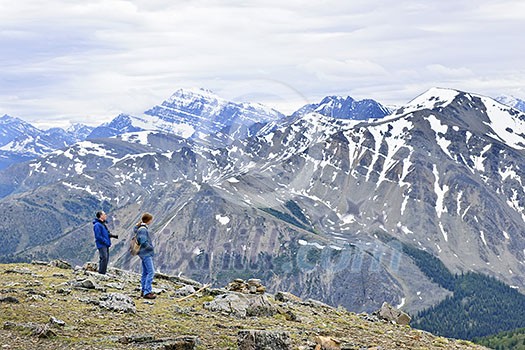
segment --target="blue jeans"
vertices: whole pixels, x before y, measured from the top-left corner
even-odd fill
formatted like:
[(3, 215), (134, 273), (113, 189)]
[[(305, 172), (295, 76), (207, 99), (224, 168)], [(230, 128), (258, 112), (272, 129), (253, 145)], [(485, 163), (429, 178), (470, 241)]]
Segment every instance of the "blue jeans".
[(154, 275), (154, 271), (153, 258), (152, 256), (147, 256), (142, 258), (141, 257), (142, 263), (142, 269), (141, 286), (143, 294), (146, 295), (152, 292), (152, 283)]
[(109, 247), (100, 247), (102, 248), (98, 248), (99, 254), (99, 267), (98, 272), (101, 274), (106, 274), (109, 260)]

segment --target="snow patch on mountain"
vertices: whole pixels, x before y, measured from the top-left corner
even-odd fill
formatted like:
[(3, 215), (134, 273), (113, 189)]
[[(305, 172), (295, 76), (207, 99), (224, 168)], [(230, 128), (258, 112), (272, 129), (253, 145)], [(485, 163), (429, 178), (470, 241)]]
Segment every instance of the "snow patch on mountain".
[(521, 150), (525, 149), (525, 114), (521, 113), (521, 115), (516, 116), (509, 107), (495, 101), (487, 97), (479, 96), (482, 100), (487, 109), (487, 115), (490, 119), (490, 123), (485, 123), (496, 133), (490, 136), (498, 139), (502, 142), (516, 149)]
[(91, 189), (91, 186), (88, 185), (84, 187), (74, 184), (67, 182), (61, 182), (63, 183), (61, 184), (70, 189), (84, 191), (94, 196), (101, 201), (110, 201), (111, 199), (112, 198), (105, 196), (101, 191), (97, 192)]
[(94, 155), (99, 157), (103, 157), (113, 159), (117, 159), (113, 156), (115, 155), (111, 150), (107, 148), (102, 144), (96, 143), (89, 141), (83, 141), (78, 143), (73, 147), (76, 148), (76, 154), (79, 156)]
[(122, 141), (131, 143), (135, 143), (147, 146), (149, 144), (148, 141), (148, 136), (153, 133), (154, 133), (154, 131), (148, 130), (147, 131), (135, 132), (127, 133), (120, 135), (119, 136), (119, 137)]
[(435, 192), (437, 196), (436, 203), (435, 207), (437, 216), (439, 218), (441, 218), (442, 214), (447, 212), (447, 208), (445, 207), (444, 202), (445, 196), (449, 189), (449, 186), (445, 184), (444, 183), (442, 187), (439, 183), (439, 172), (437, 167), (436, 164), (433, 164), (433, 172), (435, 180), (434, 183), (434, 192)]

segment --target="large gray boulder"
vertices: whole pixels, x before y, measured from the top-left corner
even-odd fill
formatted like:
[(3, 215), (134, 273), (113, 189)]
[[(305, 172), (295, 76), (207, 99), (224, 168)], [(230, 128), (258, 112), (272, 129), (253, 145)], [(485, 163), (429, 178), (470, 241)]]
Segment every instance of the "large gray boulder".
[(386, 320), (390, 322), (402, 325), (407, 325), (411, 322), (411, 317), (403, 311), (396, 309), (386, 302), (384, 302), (381, 308), (372, 314), (377, 316), (382, 319)]
[(218, 296), (213, 300), (204, 304), (203, 307), (208, 310), (216, 312), (219, 312), (241, 318), (253, 316), (271, 316), (277, 313), (277, 309), (271, 303), (265, 295), (251, 295), (235, 293), (226, 293)]

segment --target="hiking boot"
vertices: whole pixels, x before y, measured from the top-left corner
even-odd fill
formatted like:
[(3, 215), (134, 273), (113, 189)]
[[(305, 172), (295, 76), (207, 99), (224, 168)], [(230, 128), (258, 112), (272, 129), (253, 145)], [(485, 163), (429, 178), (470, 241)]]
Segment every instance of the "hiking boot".
[(156, 295), (152, 293), (149, 293), (145, 295), (144, 294), (143, 298), (148, 299), (155, 299), (156, 297)]

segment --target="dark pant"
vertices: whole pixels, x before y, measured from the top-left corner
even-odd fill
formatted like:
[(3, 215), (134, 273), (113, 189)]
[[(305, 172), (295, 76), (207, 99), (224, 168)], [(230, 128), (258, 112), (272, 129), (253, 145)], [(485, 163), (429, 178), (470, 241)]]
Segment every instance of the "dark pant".
[(99, 254), (99, 271), (97, 271), (101, 274), (106, 274), (108, 262), (109, 262), (109, 247), (101, 247), (103, 248), (98, 248)]

